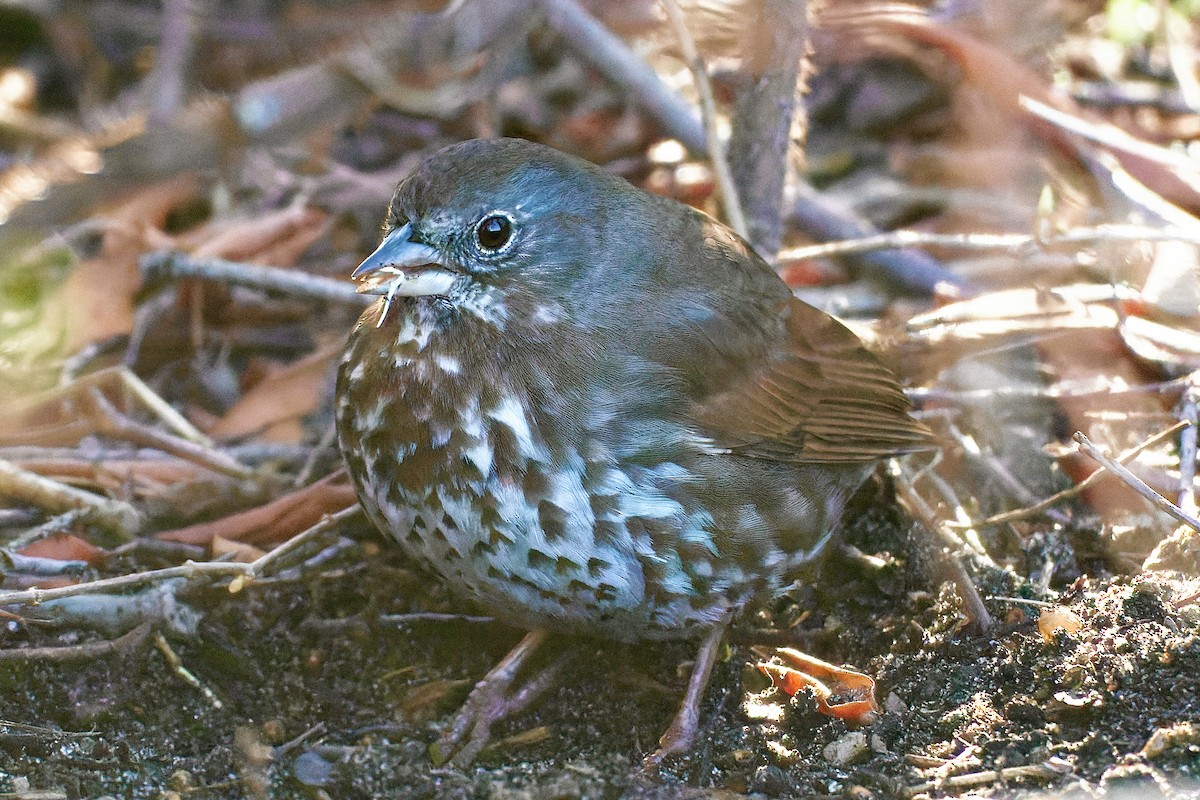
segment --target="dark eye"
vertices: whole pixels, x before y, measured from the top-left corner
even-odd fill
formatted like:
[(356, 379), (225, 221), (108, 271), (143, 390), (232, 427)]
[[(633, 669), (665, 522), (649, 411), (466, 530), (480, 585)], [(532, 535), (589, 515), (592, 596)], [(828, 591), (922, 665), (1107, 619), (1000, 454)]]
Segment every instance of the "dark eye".
[(508, 243), (512, 235), (512, 222), (506, 215), (494, 214), (486, 217), (479, 222), (476, 228), (476, 236), (479, 244), (484, 250), (493, 251), (499, 250)]

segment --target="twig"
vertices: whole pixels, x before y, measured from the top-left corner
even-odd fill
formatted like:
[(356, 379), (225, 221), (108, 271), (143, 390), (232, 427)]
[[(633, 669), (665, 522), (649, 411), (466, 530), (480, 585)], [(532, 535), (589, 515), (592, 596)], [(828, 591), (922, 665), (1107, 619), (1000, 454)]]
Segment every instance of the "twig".
[(985, 598), (994, 601), (998, 601), (1016, 605), (1028, 605), (1037, 608), (1054, 608), (1059, 604), (1031, 599), (997, 595), (990, 595)]
[(98, 731), (94, 729), (87, 731), (66, 731), (59, 729), (0, 719), (0, 728), (52, 738), (61, 738), (92, 737), (97, 735)]
[(34, 588), (23, 590), (0, 592), (0, 606), (15, 605), (38, 605), (55, 599), (127, 589), (148, 582), (160, 582), (176, 578), (193, 579), (204, 576), (211, 578), (230, 577), (247, 574), (250, 565), (236, 562), (200, 562), (188, 561), (184, 565), (123, 575), (67, 586), (51, 588)]
[(303, 465), (294, 478), (292, 484), (294, 488), (299, 489), (308, 484), (311, 480), (319, 459), (323, 452), (334, 446), (337, 439), (337, 431), (336, 426), (330, 423), (321, 439), (310, 451)]
[[(731, 172), (727, 155), (726, 144), (718, 128), (718, 116), (714, 97), (706, 66), (695, 44), (677, 0), (661, 0), (675, 30), (682, 53), (692, 75), (700, 101), (702, 119), (709, 156), (720, 193), (727, 223), (738, 234), (749, 241), (750, 236), (740, 199), (738, 187)], [(773, 252), (762, 251), (766, 257), (771, 257)], [(782, 195), (782, 182), (779, 187)]]
[(1176, 171), (1181, 178), (1194, 185), (1200, 171), (1195, 161), (1190, 157), (1134, 137), (1114, 125), (1093, 123), (1075, 115), (1060, 110), (1027, 96), (1022, 96), (1017, 100), (1022, 109), (1039, 118), (1069, 132), (1116, 151), (1139, 157)]
[(82, 509), (74, 509), (58, 515), (47, 521), (20, 534), (5, 545), (5, 550), (18, 551), (42, 539), (67, 531), (86, 514)]
[(1126, 80), (1119, 84), (1114, 84), (1106, 80), (1084, 80), (1071, 82), (1070, 91), (1072, 99), (1081, 105), (1104, 109), (1128, 107), (1147, 107), (1163, 112), (1168, 115), (1182, 115), (1195, 113), (1195, 108), (1187, 103), (1179, 89), (1167, 87), (1159, 82), (1148, 80)]
[(184, 103), (186, 93), (187, 77), (195, 52), (201, 28), (200, 19), (204, 12), (205, 0), (165, 0), (163, 5), (161, 42), (156, 51), (156, 63), (150, 75), (146, 77), (148, 117), (151, 124), (158, 125), (169, 123)]
[(995, 624), (957, 551), (963, 545), (958, 536), (936, 517), (933, 511), (915, 489), (912, 481), (897, 461), (893, 461), (892, 471), (900, 499), (912, 515), (920, 521), (925, 529), (935, 534), (941, 543), (941, 547), (932, 547), (933, 554), (950, 576), (963, 603), (968, 619), (981, 631), (987, 631)]
[(56, 647), (18, 648), (0, 650), (0, 662), (40, 661), (60, 663), (83, 659), (94, 659), (117, 653), (128, 653), (138, 648), (148, 637), (153, 627), (152, 623), (146, 622), (118, 638), (111, 640)]
[(919, 794), (938, 789), (959, 789), (986, 784), (1001, 783), (1009, 780), (1038, 778), (1051, 779), (1070, 774), (1071, 765), (1055, 758), (1041, 764), (1012, 767), (951, 776), (908, 787), (909, 794)]
[(59, 514), (74, 510), (83, 510), (91, 522), (126, 541), (132, 539), (142, 528), (145, 521), (142, 513), (129, 503), (100, 496), (90, 492), (78, 489), (21, 468), (5, 460), (0, 460), (0, 493), (22, 502), (29, 503), (54, 514)]
[[(971, 524), (978, 526), (1000, 524), (1033, 516), (1062, 501), (1077, 496), (1101, 479), (1110, 475), (1102, 469), (1097, 469), (1073, 486), (1056, 493), (1030, 506), (997, 514)], [(1158, 433), (1119, 455), (1116, 461), (1122, 464), (1129, 461), (1145, 450), (1166, 440), (1187, 425), (1187, 421), (1181, 421)], [(958, 523), (948, 523), (954, 526)]]
[(916, 404), (945, 403), (968, 404), (977, 401), (993, 401), (1004, 398), (1029, 399), (1096, 398), (1135, 394), (1169, 395), (1182, 392), (1188, 383), (1183, 380), (1171, 380), (1138, 385), (1128, 385), (1120, 387), (1090, 388), (1073, 388), (1077, 386), (1094, 387), (1094, 381), (1064, 381), (1048, 387), (1004, 387), (958, 390), (935, 389), (920, 387), (906, 388), (906, 393)]
[(402, 614), (392, 614), (380, 615), (377, 622), (393, 625), (400, 625), (415, 622), (459, 622), (485, 624), (494, 622), (496, 618), (488, 616), (478, 616), (454, 613), (432, 612), (414, 612)]
[(222, 452), (152, 428), (128, 417), (115, 408), (97, 388), (92, 387), (83, 392), (82, 396), (99, 433), (143, 446), (151, 447), (236, 479), (246, 479), (254, 476), (254, 471)]
[(279, 560), (316, 537), (343, 523), (361, 511), (357, 504), (338, 512), (327, 515), (319, 522), (250, 563), (228, 562), (187, 562), (183, 565), (102, 579), (86, 583), (46, 589), (38, 588), (0, 593), (0, 606), (38, 604), (61, 598), (125, 589), (153, 581), (163, 581), (175, 578), (193, 579), (204, 577), (214, 580), (225, 577), (234, 578), (229, 591), (238, 591), (268, 571)]
[(210, 438), (198, 430), (195, 426), (145, 383), (127, 366), (122, 365), (114, 368), (123, 386), (130, 391), (153, 413), (164, 423), (183, 438), (204, 446), (211, 447), (215, 444)]
[(1192, 380), (1183, 394), (1179, 407), (1180, 420), (1187, 423), (1180, 436), (1180, 465), (1178, 505), (1189, 513), (1196, 514), (1197, 504), (1194, 482), (1196, 475), (1197, 441), (1197, 394), (1200, 387)]
[(1177, 506), (1155, 491), (1125, 467), (1106, 455), (1081, 432), (1076, 432), (1073, 436), (1081, 451), (1098, 462), (1158, 508), (1179, 521), (1200, 532), (1200, 520)]
[(851, 255), (909, 247), (957, 248), (964, 250), (1000, 251), (1016, 256), (1026, 257), (1030, 250), (1093, 243), (1158, 241), (1181, 242), (1200, 245), (1200, 231), (1184, 229), (1176, 226), (1156, 227), (1127, 224), (1107, 224), (1089, 227), (1078, 227), (1051, 237), (1041, 237), (1030, 234), (961, 233), (951, 234), (904, 230), (898, 230), (850, 239), (792, 248), (779, 252), (780, 260), (802, 260), (814, 258)]
[[(943, 428), (958, 444), (964, 457), (970, 461), (977, 463), (996, 477), (1011, 494), (1015, 496), (1015, 501), (1030, 505), (1038, 502), (1036, 495), (1015, 477), (1001, 461), (991, 452), (985, 453), (973, 439), (964, 434), (956, 423), (948, 420)], [(1056, 511), (1046, 513), (1055, 522), (1065, 524), (1070, 521), (1066, 514)], [(960, 523), (947, 521), (951, 527), (956, 527)], [(974, 527), (969, 518), (965, 527)]]
[(774, 262), (782, 241), (783, 231), (782, 205), (789, 172), (789, 153), (797, 112), (804, 114), (804, 105), (797, 102), (801, 67), (808, 41), (807, 0), (766, 0), (745, 10), (746, 15), (752, 17), (743, 50), (738, 83), (735, 88), (728, 153), (749, 229), (748, 239), (763, 256)]
[(157, 632), (152, 636), (155, 646), (163, 656), (173, 674), (185, 683), (200, 691), (215, 709), (221, 709), (224, 705), (211, 689), (204, 684), (186, 667), (162, 634)]
[(149, 253), (141, 257), (139, 264), (145, 284), (149, 286), (185, 278), (198, 278), (224, 284), (249, 287), (293, 297), (363, 306), (375, 300), (372, 296), (359, 294), (351, 283), (301, 271), (263, 266), (212, 258), (197, 259), (175, 251)]
[(618, 37), (603, 26), (574, 0), (539, 0), (550, 26), (564, 36), (579, 55), (610, 80), (630, 92), (634, 101), (650, 114), (673, 137), (677, 139), (693, 154), (706, 155), (707, 141), (703, 125), (692, 107), (665, 85), (656, 73)]
[[(892, 287), (906, 291), (927, 294), (937, 291), (954, 290), (962, 294), (974, 291), (969, 281), (955, 274), (931, 256), (919, 250), (905, 249), (866, 253), (847, 259), (863, 274), (877, 278)], [(822, 195), (813, 187), (801, 179), (797, 179), (790, 185), (787, 197), (789, 221), (817, 241), (848, 240), (877, 234), (879, 230), (867, 220)]]
[(74, 559), (70, 560), (61, 558), (32, 556), (25, 555), (12, 548), (6, 547), (0, 549), (0, 571), (7, 573), (18, 573), (24, 575), (49, 576), (58, 575), (69, 575), (80, 576), (88, 569), (89, 565), (87, 561)]

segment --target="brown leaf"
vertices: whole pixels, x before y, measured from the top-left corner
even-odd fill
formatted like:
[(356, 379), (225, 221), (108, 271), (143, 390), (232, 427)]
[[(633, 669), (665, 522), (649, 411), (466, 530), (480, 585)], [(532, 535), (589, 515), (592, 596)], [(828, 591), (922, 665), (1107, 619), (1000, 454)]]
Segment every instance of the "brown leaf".
[(139, 191), (106, 215), (109, 223), (104, 236), (100, 254), (95, 258), (82, 261), (64, 282), (58, 302), (67, 312), (66, 350), (72, 354), (85, 344), (131, 332), (133, 325), (134, 297), (142, 286), (137, 258), (150, 249), (151, 231), (164, 225), (167, 214), (197, 193), (197, 181), (193, 175), (181, 175)]
[(316, 408), (327, 383), (331, 364), (343, 348), (343, 342), (339, 342), (324, 347), (268, 377), (244, 394), (208, 432), (213, 437), (223, 439), (240, 437), (255, 433), (266, 441), (297, 442), (302, 432), (299, 422)]
[(156, 538), (204, 546), (213, 545), (218, 537), (225, 540), (263, 547), (279, 543), (310, 527), (326, 515), (346, 508), (357, 502), (353, 488), (349, 484), (345, 472), (341, 470), (310, 485), (264, 505), (227, 516), (217, 520), (159, 533)]
[[(263, 253), (287, 240), (298, 236), (302, 239), (314, 231), (320, 232), (327, 215), (319, 210), (296, 206), (278, 210), (249, 219), (239, 220), (226, 227), (198, 246), (192, 253), (197, 258), (218, 258), (259, 263)], [(311, 243), (311, 239), (296, 254), (296, 258)], [(274, 266), (287, 266), (276, 262)]]
[[(1019, 101), (1023, 95), (1065, 114), (1073, 116), (1094, 125), (1112, 128), (1119, 137), (1137, 138), (1120, 127), (1103, 121), (1079, 107), (1070, 97), (1049, 88), (1046, 78), (1001, 49), (968, 33), (942, 24), (923, 14), (908, 10), (868, 14), (865, 24), (899, 31), (912, 40), (939, 48), (953, 59), (962, 72), (964, 80), (987, 98), (987, 110), (1004, 114), (1021, 121), (1037, 134), (1066, 153), (1076, 155), (1078, 151), (1073, 135), (1026, 110)], [(1200, 182), (1195, 174), (1183, 175), (1164, 163), (1120, 149), (1111, 148), (1111, 152), (1124, 169), (1154, 192), (1194, 214), (1200, 213)], [(992, 136), (996, 133), (995, 126), (989, 125)]]
[(20, 550), (20, 554), (31, 557), (67, 561), (83, 561), (96, 566), (105, 556), (104, 550), (73, 534), (58, 533), (46, 537), (30, 544)]

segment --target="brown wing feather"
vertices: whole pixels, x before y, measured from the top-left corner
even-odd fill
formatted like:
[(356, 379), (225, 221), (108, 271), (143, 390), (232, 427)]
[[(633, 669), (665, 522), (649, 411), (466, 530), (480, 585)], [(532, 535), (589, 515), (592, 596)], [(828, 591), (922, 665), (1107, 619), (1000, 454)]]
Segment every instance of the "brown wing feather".
[(789, 462), (863, 463), (929, 447), (929, 430), (909, 416), (910, 403), (891, 372), (844, 325), (800, 301), (790, 301), (784, 340), (759, 370), (738, 376), (719, 392), (704, 399), (694, 409), (695, 418), (716, 445), (749, 456)]

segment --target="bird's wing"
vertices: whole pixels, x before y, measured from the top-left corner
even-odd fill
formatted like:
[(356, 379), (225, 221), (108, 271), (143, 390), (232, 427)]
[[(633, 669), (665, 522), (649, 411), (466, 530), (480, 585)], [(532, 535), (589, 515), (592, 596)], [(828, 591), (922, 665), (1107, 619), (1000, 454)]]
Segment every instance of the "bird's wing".
[(840, 322), (794, 298), (788, 302), (783, 340), (760, 365), (735, 375), (721, 387), (696, 402), (691, 415), (716, 447), (763, 459), (790, 462), (863, 463), (929, 447), (929, 430), (908, 415), (910, 403), (890, 371)]

